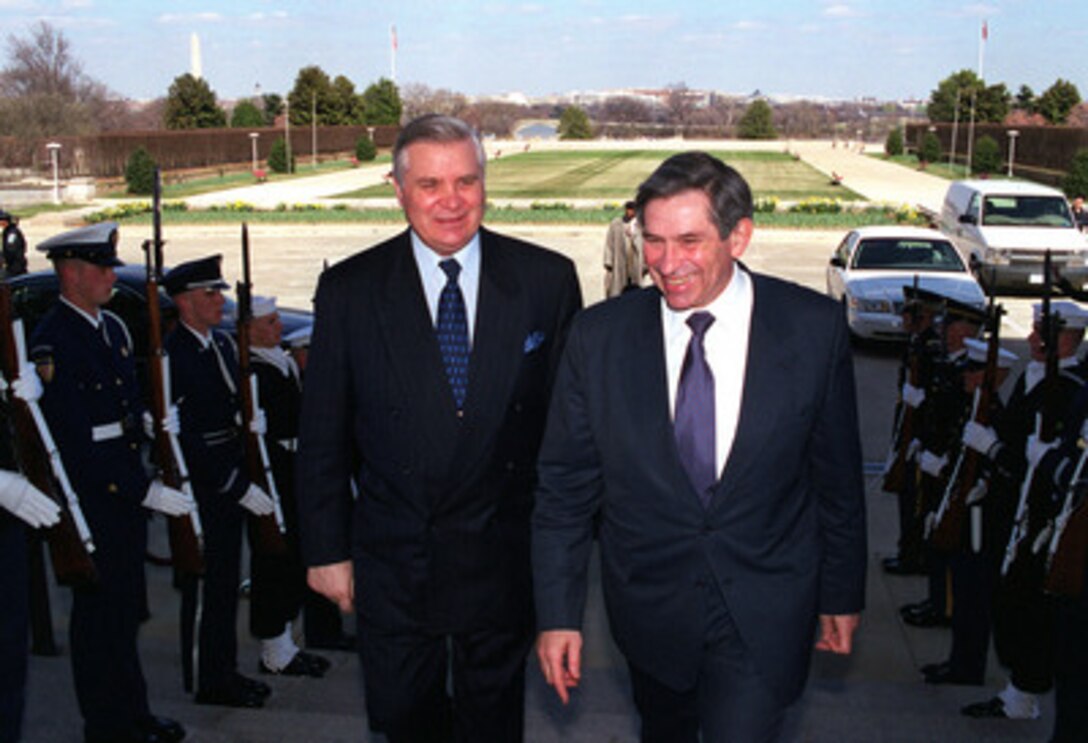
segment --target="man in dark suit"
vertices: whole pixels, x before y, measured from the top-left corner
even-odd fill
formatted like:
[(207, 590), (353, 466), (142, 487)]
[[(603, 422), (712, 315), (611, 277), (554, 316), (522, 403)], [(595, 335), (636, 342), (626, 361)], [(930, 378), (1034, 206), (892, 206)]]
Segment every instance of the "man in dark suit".
[[(555, 370), (568, 324), (582, 301), (572, 262), (552, 252), (483, 229), (485, 156), (477, 136), (463, 121), (428, 115), (405, 126), (394, 147), (394, 187), (411, 229), (324, 271), (317, 290), (315, 325), (303, 399), (297, 490), (302, 545), (310, 586), (357, 615), (369, 723), (394, 743), (439, 741), (508, 742), (522, 739), (524, 665), (533, 634), (529, 538), (536, 461)], [(452, 700), (446, 691), (452, 674)]]
[(647, 264), (656, 286), (590, 308), (575, 321), (561, 363), (539, 461), (540, 482), (533, 522), (533, 566), (539, 634), (537, 650), (545, 676), (564, 702), (579, 681), (587, 566), (594, 529), (598, 525), (604, 592), (614, 637), (628, 661), (644, 741), (708, 742), (775, 740), (788, 706), (802, 692), (819, 617), (819, 649), (848, 654), (862, 607), (866, 558), (862, 472), (848, 331), (837, 306), (811, 291), (749, 271), (737, 262), (752, 238), (752, 199), (748, 186), (735, 171), (704, 152), (672, 156), (640, 187), (637, 198)]

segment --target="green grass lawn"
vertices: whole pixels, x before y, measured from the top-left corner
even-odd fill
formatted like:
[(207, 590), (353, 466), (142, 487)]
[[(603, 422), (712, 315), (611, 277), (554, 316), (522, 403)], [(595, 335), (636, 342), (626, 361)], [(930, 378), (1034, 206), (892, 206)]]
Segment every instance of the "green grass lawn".
[[(220, 175), (189, 179), (182, 182), (166, 182), (163, 187), (163, 199), (181, 199), (206, 193), (252, 185), (256, 183), (254, 175), (248, 170), (224, 172)], [(321, 161), (315, 167), (308, 159), (296, 157), (296, 171), (291, 174), (276, 173), (264, 166), (267, 182), (302, 178), (317, 174), (333, 172), (354, 167), (353, 163), (347, 159)], [(131, 198), (122, 182), (119, 187), (101, 194), (102, 198)], [(364, 165), (391, 163), (391, 156), (387, 153)]]
[[(512, 154), (490, 161), (488, 165), (487, 190), (489, 198), (548, 199), (614, 199), (617, 203), (633, 198), (638, 185), (666, 158), (675, 152), (656, 150), (639, 150), (565, 151), (559, 150)], [(715, 151), (711, 153), (737, 169), (750, 185), (756, 199), (773, 197), (790, 201), (818, 197), (837, 198), (849, 200), (860, 199), (858, 195), (840, 186), (832, 186), (824, 174), (786, 153), (759, 151)], [(377, 198), (394, 196), (390, 185), (379, 185), (337, 195), (341, 198)]]
[[(950, 180), (965, 179), (964, 168), (962, 164), (949, 165), (946, 158), (939, 163), (928, 163), (925, 168), (925, 173)], [(907, 154), (889, 157), (883, 154), (872, 153), (871, 157), (884, 160), (916, 170), (920, 170), (920, 162), (914, 154)]]

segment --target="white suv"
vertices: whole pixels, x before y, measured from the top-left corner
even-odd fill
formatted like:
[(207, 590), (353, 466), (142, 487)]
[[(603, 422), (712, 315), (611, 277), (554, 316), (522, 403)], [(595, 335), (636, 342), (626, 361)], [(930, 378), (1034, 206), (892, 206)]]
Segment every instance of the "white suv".
[(950, 183), (941, 211), (939, 226), (955, 243), (984, 287), (1023, 293), (1039, 292), (1043, 284), (1043, 265), (1045, 250), (1050, 249), (1053, 267), (1078, 289), (1084, 289), (1088, 279), (1088, 237), (1078, 230), (1065, 196), (1058, 190), (1029, 182), (994, 180), (967, 180)]

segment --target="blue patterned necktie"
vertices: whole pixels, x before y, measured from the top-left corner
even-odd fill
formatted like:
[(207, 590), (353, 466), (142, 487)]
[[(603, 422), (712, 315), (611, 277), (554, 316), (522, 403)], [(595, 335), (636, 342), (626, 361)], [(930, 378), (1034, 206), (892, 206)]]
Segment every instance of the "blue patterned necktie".
[(466, 310), (462, 293), (457, 281), (462, 266), (454, 259), (447, 259), (440, 262), (439, 266), (447, 274), (447, 282), (440, 293), (437, 322), (437, 337), (445, 370), (458, 411), (462, 411), (467, 391), (468, 381), (469, 345)]
[(706, 311), (693, 313), (686, 321), (693, 331), (682, 365), (675, 407), (674, 430), (681, 461), (705, 508), (709, 503), (711, 492), (717, 480), (716, 460), (715, 405), (714, 377), (705, 357), (704, 342), (705, 333), (714, 321), (714, 316)]

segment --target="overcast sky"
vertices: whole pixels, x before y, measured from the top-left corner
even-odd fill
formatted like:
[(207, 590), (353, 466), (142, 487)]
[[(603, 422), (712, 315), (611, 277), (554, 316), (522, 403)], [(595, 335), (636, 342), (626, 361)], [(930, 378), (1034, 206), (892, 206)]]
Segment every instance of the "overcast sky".
[(21, 34), (41, 19), (63, 30), (87, 73), (123, 96), (139, 99), (163, 96), (174, 78), (190, 70), (190, 34), (199, 35), (204, 76), (221, 99), (290, 89), (300, 67), (316, 63), (332, 76), (344, 73), (360, 89), (391, 72), (390, 25), (397, 28), (396, 81), (401, 84), (416, 82), (474, 95), (518, 91), (533, 95), (628, 87), (659, 87), (673, 83), (737, 93), (763, 92), (841, 98), (926, 98), (939, 80), (962, 68), (977, 69), (981, 22), (989, 22), (983, 73), (988, 82), (1005, 82), (1014, 93), (1025, 82), (1039, 93), (1060, 77), (1072, 81), (1088, 98), (1088, 3), (1063, 0), (1005, 0), (960, 4), (943, 0), (627, 0), (429, 1), (419, 0), (0, 0), (6, 34)]

